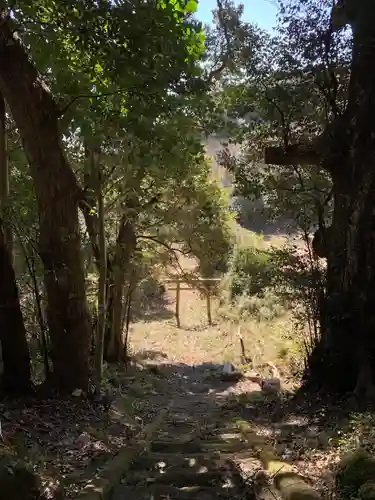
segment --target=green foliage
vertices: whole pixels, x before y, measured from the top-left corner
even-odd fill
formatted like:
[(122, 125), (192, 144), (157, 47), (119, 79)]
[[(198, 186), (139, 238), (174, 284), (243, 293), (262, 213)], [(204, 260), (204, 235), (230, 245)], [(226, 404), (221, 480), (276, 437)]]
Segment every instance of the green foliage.
[(144, 228), (142, 239), (156, 251), (160, 251), (160, 247), (167, 247), (167, 251), (171, 256), (171, 250), (178, 248), (182, 253), (195, 257), (198, 262), (198, 271), (204, 276), (211, 277), (225, 272), (228, 258), (233, 243), (232, 230), (232, 217), (227, 208), (228, 204), (225, 192), (210, 177), (210, 167), (206, 160), (195, 157), (194, 161), (190, 163), (190, 168), (177, 182), (172, 179), (172, 186), (166, 181), (162, 201), (142, 214), (142, 224)]
[(184, 208), (186, 214), (176, 231), (185, 242), (184, 248), (190, 251), (199, 260), (199, 273), (205, 277), (212, 277), (226, 272), (228, 260), (233, 244), (233, 239), (231, 223), (232, 217), (228, 210), (228, 199), (225, 191), (218, 186), (215, 181), (211, 180), (207, 164), (204, 164), (201, 174), (194, 179), (194, 184), (189, 187), (190, 206)]
[(345, 107), (348, 87), (348, 62), (350, 58), (350, 46), (348, 32), (331, 35), (329, 29), (330, 3), (311, 0), (304, 2), (293, 0), (281, 9), (278, 34), (274, 36), (259, 32), (253, 46), (258, 47), (261, 39), (262, 50), (255, 51), (250, 58), (242, 63), (241, 81), (232, 81), (223, 88), (221, 98), (228, 115), (234, 119), (227, 131), (227, 142), (240, 144), (240, 151), (234, 155), (225, 150), (220, 160), (235, 176), (236, 192), (251, 200), (261, 199), (267, 214), (273, 220), (283, 215), (291, 220), (293, 230), (308, 232), (317, 224), (318, 208), (324, 206), (326, 216), (329, 220), (332, 207), (331, 203), (327, 201), (331, 186), (331, 178), (316, 165), (264, 165), (264, 150), (270, 146), (279, 146), (284, 149), (293, 144), (305, 144), (315, 140), (330, 124), (333, 117), (340, 114)]
[(368, 484), (374, 479), (375, 471), (375, 459), (367, 452), (363, 449), (360, 448), (353, 452), (347, 455), (340, 461), (336, 477), (336, 483), (337, 489), (342, 496), (342, 498), (349, 499), (357, 497), (360, 490), (361, 490), (360, 498), (367, 499), (372, 498), (371, 495), (375, 489)]
[[(241, 243), (236, 245), (230, 259), (228, 272), (225, 279), (223, 287), (222, 302), (236, 311), (242, 317), (250, 316), (260, 320), (269, 320), (281, 316), (291, 310), (296, 321), (300, 328), (307, 324), (311, 330), (306, 342), (306, 348), (314, 342), (316, 327), (319, 292), (324, 278), (324, 269), (302, 248), (285, 245), (281, 247), (273, 246), (266, 246), (262, 238), (249, 231), (246, 239), (241, 231)], [(226, 315), (224, 307), (222, 314)]]
[(274, 268), (270, 253), (266, 251), (253, 248), (237, 248), (232, 257), (230, 265), (230, 271), (232, 278), (230, 285), (230, 292), (232, 300), (244, 294), (250, 296), (264, 294), (265, 290), (272, 285), (274, 273)]
[[(61, 110), (60, 122), (65, 152), (83, 190), (84, 201), (89, 204), (93, 233), (87, 234), (87, 220), (80, 216), (90, 306), (94, 312), (97, 307), (95, 292), (97, 267), (92, 256), (97, 222), (97, 208), (94, 194), (97, 176), (100, 170), (106, 217), (105, 224), (109, 262), (113, 262), (118, 245), (118, 228), (123, 220), (131, 221), (137, 241), (136, 249), (123, 271), (126, 285), (137, 280), (142, 297), (157, 295), (157, 275), (161, 269), (176, 263), (177, 252), (196, 257), (197, 271), (208, 278), (226, 272), (233, 245), (233, 215), (228, 211), (229, 197), (211, 178), (211, 165), (205, 160), (201, 136), (216, 131), (226, 120), (223, 112), (227, 106), (219, 86), (211, 87), (213, 80), (228, 81), (250, 54), (261, 48), (262, 37), (259, 31), (241, 20), (242, 10), (229, 1), (223, 1), (224, 9), (215, 14), (215, 29), (206, 29), (206, 40), (200, 24), (192, 16), (197, 4), (195, 0), (135, 0), (124, 2), (81, 0), (62, 3), (51, 0), (38, 0), (33, 3), (21, 1), (9, 6), (15, 28), (29, 50), (32, 59)], [(27, 242), (27, 250), (33, 258), (38, 286), (42, 283), (43, 273), (37, 251), (38, 231), (38, 215), (33, 188), (17, 131), (16, 127), (8, 139), (12, 146), (10, 157), (14, 190), (12, 203), (24, 235), (16, 244), (18, 249), (21, 240)], [(29, 310), (26, 318), (35, 323), (34, 300), (30, 293), (32, 281), (27, 275), (26, 256), (17, 251), (16, 266), (22, 288), (22, 302)], [(220, 37), (220, 44), (215, 44), (215, 37)], [(261, 64), (261, 57), (256, 57), (256, 64)], [(235, 107), (234, 113), (244, 111)]]
[[(193, 85), (189, 84), (201, 74), (198, 64), (204, 50), (204, 36), (200, 25), (191, 17), (197, 6), (197, 1), (135, 0), (131, 2), (96, 2), (88, 0), (61, 3), (50, 0), (41, 0), (31, 4), (23, 1), (3, 6), (12, 10), (12, 24), (25, 44), (33, 61), (61, 110), (60, 125), (64, 134), (62, 144), (90, 205), (93, 230), (88, 238), (84, 218), (80, 217), (86, 272), (98, 271), (93, 264), (92, 243), (95, 239), (97, 211), (93, 194), (98, 173), (90, 162), (90, 152), (95, 151), (102, 179), (106, 213), (106, 229), (108, 256), (112, 259), (116, 248), (119, 222), (125, 218), (133, 221), (139, 248), (134, 255), (132, 266), (137, 278), (142, 280), (155, 264), (157, 252), (148, 255), (140, 238), (155, 227), (170, 227), (174, 222), (168, 211), (168, 200), (172, 198), (176, 187), (190, 182), (199, 170), (203, 155), (197, 118), (203, 112)], [(34, 331), (35, 317), (34, 276), (30, 277), (30, 258), (39, 288), (44, 277), (38, 254), (38, 215), (34, 191), (17, 128), (10, 122), (9, 143), (13, 198), (11, 204), (20, 230), (16, 240), (16, 266), (27, 327)], [(95, 288), (97, 279), (91, 276), (88, 292), (91, 309), (96, 310)], [(130, 281), (132, 269), (124, 269), (125, 281)]]

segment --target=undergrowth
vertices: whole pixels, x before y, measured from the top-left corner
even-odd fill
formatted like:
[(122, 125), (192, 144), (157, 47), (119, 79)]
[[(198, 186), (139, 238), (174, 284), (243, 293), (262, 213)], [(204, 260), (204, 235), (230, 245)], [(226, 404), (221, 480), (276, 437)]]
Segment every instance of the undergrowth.
[(294, 374), (300, 374), (304, 359), (314, 346), (318, 336), (317, 307), (317, 299), (324, 270), (320, 266), (311, 256), (309, 249), (300, 245), (293, 245), (289, 242), (280, 238), (265, 240), (264, 236), (246, 231), (240, 233), (230, 259), (227, 273), (222, 281), (219, 293), (218, 315), (222, 320), (244, 325), (252, 324), (252, 330), (266, 331), (267, 342), (262, 342), (262, 349), (268, 351), (266, 344), (271, 342), (278, 347), (276, 356), (280, 363), (287, 363)]

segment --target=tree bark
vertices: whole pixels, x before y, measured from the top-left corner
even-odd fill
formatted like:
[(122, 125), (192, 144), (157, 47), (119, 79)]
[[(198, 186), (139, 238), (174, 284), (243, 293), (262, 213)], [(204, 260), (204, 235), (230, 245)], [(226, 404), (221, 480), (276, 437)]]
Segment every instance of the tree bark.
[(105, 347), (105, 359), (108, 361), (120, 361), (123, 356), (123, 341), (122, 337), (123, 315), (123, 294), (126, 272), (128, 270), (130, 261), (136, 245), (136, 238), (133, 221), (127, 219), (125, 215), (121, 220), (116, 247), (115, 254), (111, 264), (111, 272), (108, 280), (107, 323), (107, 327)]
[[(29, 392), (31, 388), (29, 351), (16, 281), (13, 265), (12, 252), (12, 233), (8, 225), (3, 224), (0, 218), (0, 265), (1, 269), (0, 276), (0, 338), (3, 369), (1, 384), (3, 391), (7, 394), (15, 393), (17, 394)], [(5, 102), (3, 97), (0, 93), (0, 205), (2, 213), (0, 217), (3, 218), (9, 195), (9, 175), (6, 138), (6, 129)]]
[(1, 277), (0, 282), (0, 336), (3, 364), (3, 371), (1, 383), (2, 389), (7, 394), (20, 394), (27, 393), (31, 390), (30, 367), (30, 361), (25, 329), (20, 305), (18, 291), (13, 266), (2, 225), (0, 219), (0, 273)]
[(327, 262), (327, 272), (326, 295), (322, 309), (322, 322), (321, 340), (310, 355), (307, 383), (322, 388), (327, 392), (345, 393), (351, 391), (364, 398), (374, 395), (375, 367), (375, 216), (375, 126), (373, 118), (375, 111), (375, 26), (372, 22), (375, 11), (374, 3), (358, 2), (356, 6), (356, 16), (353, 25), (353, 48), (352, 71), (345, 119), (347, 126), (347, 141), (341, 145), (345, 162), (333, 173), (334, 208)]
[[(3, 219), (7, 208), (7, 204), (10, 192), (10, 182), (9, 184), (10, 177), (8, 160), (7, 147), (6, 117), (5, 101), (3, 95), (0, 94), (0, 162), (1, 166), (0, 171), (0, 203), (2, 211), (2, 215)], [(10, 225), (5, 222), (4, 225), (4, 235), (12, 264), (13, 266), (13, 234)]]
[(48, 301), (47, 316), (51, 340), (54, 381), (58, 390), (70, 392), (76, 388), (87, 389), (89, 374), (89, 345), (91, 333), (90, 318), (86, 299), (84, 273), (80, 250), (80, 241), (77, 210), (79, 193), (74, 174), (65, 158), (60, 140), (58, 121), (59, 114), (56, 104), (20, 42), (12, 32), (7, 18), (3, 11), (0, 27), (0, 88), (9, 106), (22, 138), (24, 149), (30, 165), (31, 174), (35, 185), (40, 222), (40, 251), (45, 273), (44, 277)]

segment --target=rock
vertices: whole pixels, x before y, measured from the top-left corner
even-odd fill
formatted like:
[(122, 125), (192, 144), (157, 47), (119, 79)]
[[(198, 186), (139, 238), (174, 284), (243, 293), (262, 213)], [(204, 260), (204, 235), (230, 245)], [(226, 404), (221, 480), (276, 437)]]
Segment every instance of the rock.
[(197, 371), (221, 371), (223, 367), (223, 365), (217, 364), (215, 363), (205, 362), (203, 363), (198, 365), (194, 365), (193, 369), (194, 368)]
[(235, 371), (227, 374), (221, 374), (221, 380), (226, 381), (231, 381), (236, 382), (242, 379), (243, 378), (243, 374), (239, 371)]
[(82, 390), (82, 389), (77, 388), (72, 392), (72, 396), (75, 397), (82, 397), (84, 394)]
[(269, 393), (267, 394), (273, 393), (277, 393), (281, 391), (281, 383), (280, 379), (276, 378), (272, 378), (270, 379), (262, 379), (261, 382), (261, 388), (264, 393)]
[(79, 447), (83, 449), (87, 447), (90, 443), (91, 439), (88, 433), (86, 432), (82, 432), (77, 439), (77, 443), (79, 446)]
[(227, 363), (222, 366), (222, 368), (220, 376), (221, 380), (226, 381), (234, 381), (234, 382), (238, 381), (243, 378), (243, 376), (242, 372), (236, 370), (234, 366), (229, 363)]
[(6, 456), (1, 458), (0, 463), (0, 500), (38, 500), (43, 498), (39, 478), (24, 465), (18, 461), (13, 457)]
[(42, 496), (41, 495), (40, 500), (63, 500), (66, 498), (64, 492), (64, 490), (61, 485), (57, 484), (51, 484), (53, 483), (49, 484), (44, 488)]
[(235, 367), (230, 363), (225, 363), (222, 368), (222, 374), (227, 375), (225, 374), (230, 374), (235, 371)]
[(257, 383), (260, 385), (261, 385), (262, 379), (257, 372), (253, 371), (247, 371), (246, 373), (245, 371), (244, 377), (248, 379), (252, 382)]

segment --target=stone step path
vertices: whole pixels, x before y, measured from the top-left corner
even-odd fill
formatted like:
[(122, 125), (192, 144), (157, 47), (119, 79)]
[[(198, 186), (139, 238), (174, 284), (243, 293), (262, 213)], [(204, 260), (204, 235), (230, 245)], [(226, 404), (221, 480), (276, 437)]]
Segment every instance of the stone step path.
[(250, 447), (243, 441), (239, 430), (224, 423), (223, 412), (217, 400), (211, 403), (206, 397), (203, 401), (197, 394), (189, 396), (185, 393), (183, 398), (175, 398), (167, 419), (151, 445), (149, 451), (139, 456), (133, 464), (121, 483), (113, 489), (111, 500), (226, 500), (255, 499), (255, 494), (252, 485), (247, 481), (236, 464), (235, 456), (239, 453), (248, 451)]

